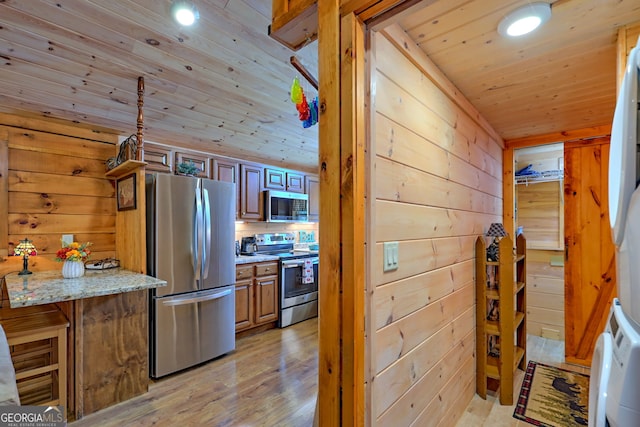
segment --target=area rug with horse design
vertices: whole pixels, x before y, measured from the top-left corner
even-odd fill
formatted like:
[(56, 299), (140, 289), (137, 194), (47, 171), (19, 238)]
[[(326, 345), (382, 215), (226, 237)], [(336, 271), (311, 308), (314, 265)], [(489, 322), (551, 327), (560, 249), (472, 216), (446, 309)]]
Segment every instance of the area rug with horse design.
[(582, 426), (588, 425), (589, 388), (589, 376), (575, 372), (547, 365), (533, 361), (529, 361), (519, 396), (513, 416), (530, 424), (545, 427), (559, 427)]

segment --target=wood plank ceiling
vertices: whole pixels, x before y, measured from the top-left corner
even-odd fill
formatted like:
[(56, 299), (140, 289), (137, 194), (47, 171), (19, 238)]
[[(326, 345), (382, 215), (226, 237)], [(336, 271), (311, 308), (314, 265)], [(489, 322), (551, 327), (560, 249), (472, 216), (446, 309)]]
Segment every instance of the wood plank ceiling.
[(611, 124), (616, 98), (616, 44), (618, 27), (640, 22), (640, 1), (634, 0), (547, 0), (552, 6), (552, 18), (534, 33), (517, 38), (507, 39), (498, 34), (497, 28), (501, 18), (518, 7), (534, 0), (439, 0), (402, 19), (399, 24), (493, 126), (505, 140)]
[[(315, 172), (317, 163), (317, 126), (304, 130), (289, 96), (292, 79), (297, 73), (288, 61), (293, 52), (268, 37), (267, 31), (271, 18), (271, 0), (195, 0), (200, 14), (199, 22), (191, 28), (182, 28), (170, 18), (171, 0), (2, 0), (0, 6), (0, 112), (27, 112), (106, 127), (126, 137), (136, 132), (137, 77), (145, 76), (144, 139), (213, 152), (238, 158)], [(317, 76), (317, 44), (313, 43), (294, 54)], [(305, 93), (311, 99), (318, 93), (308, 84), (304, 84)]]
[[(317, 170), (317, 126), (304, 130), (288, 94), (295, 72), (288, 62), (292, 52), (267, 36), (267, 28), (271, 18), (271, 0), (196, 0), (201, 18), (193, 28), (182, 28), (168, 17), (171, 0), (0, 0), (0, 111), (50, 116), (110, 128), (125, 136), (135, 133), (137, 76), (145, 76), (145, 139), (308, 171)], [(514, 40), (501, 39), (496, 30), (500, 17), (528, 0), (440, 0), (423, 2), (427, 6), (404, 17), (399, 23), (505, 139), (610, 124), (614, 108), (616, 61), (616, 28), (640, 20), (640, 3), (636, 0), (558, 0), (553, 3), (553, 18), (537, 33)], [(317, 76), (317, 42), (294, 53)], [(312, 98), (317, 92), (307, 83), (304, 90)]]

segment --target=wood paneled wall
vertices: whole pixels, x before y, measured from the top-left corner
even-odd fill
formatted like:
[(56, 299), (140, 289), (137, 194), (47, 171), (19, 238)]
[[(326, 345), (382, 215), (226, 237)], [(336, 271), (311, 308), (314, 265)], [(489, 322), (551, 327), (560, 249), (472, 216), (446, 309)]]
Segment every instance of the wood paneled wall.
[(527, 185), (521, 184), (516, 186), (517, 216), (516, 220), (517, 226), (522, 226), (526, 237), (529, 248), (559, 250), (563, 249), (564, 225), (564, 217), (563, 190), (562, 179), (550, 182), (531, 183)]
[[(475, 392), (474, 243), (477, 236), (484, 233), (492, 222), (502, 222), (502, 143), (492, 130), (481, 125), (482, 119), (470, 106), (462, 109), (458, 94), (442, 85), (443, 76), (417, 48), (400, 39), (402, 34), (391, 28), (374, 35), (372, 85), (375, 89), (373, 100), (372, 159), (373, 167), (370, 191), (374, 199), (372, 217), (375, 249), (370, 268), (371, 284), (369, 347), (371, 351), (370, 375), (372, 420), (374, 425), (391, 426), (455, 424)], [(399, 241), (398, 270), (383, 273), (383, 244), (390, 241)]]
[[(7, 234), (1, 238), (6, 240), (8, 252), (12, 253), (14, 245), (26, 237), (33, 241), (38, 251), (38, 256), (30, 258), (30, 268), (36, 270), (61, 268), (61, 264), (52, 263), (57, 250), (61, 245), (62, 234), (73, 234), (76, 241), (91, 241), (94, 260), (115, 255), (115, 204), (113, 183), (105, 178), (105, 160), (115, 154), (116, 135), (90, 129), (72, 126), (51, 121), (0, 114), (0, 134), (5, 136), (0, 143), (5, 145), (8, 157), (7, 172), (7, 216), (0, 219), (6, 226)], [(5, 258), (5, 262), (0, 264), (0, 277), (16, 268), (14, 260)]]
[(564, 251), (558, 251), (527, 249), (527, 334), (564, 341)]
[[(91, 241), (94, 260), (115, 255), (115, 228), (116, 218), (113, 182), (105, 178), (105, 160), (116, 153), (117, 136), (104, 130), (52, 120), (10, 115), (0, 113), (0, 278), (9, 273), (21, 270), (22, 258), (5, 255), (12, 254), (14, 245), (26, 237), (33, 240), (39, 255), (29, 258), (29, 270), (36, 271), (61, 269), (62, 264), (54, 261), (56, 251), (60, 247), (62, 234), (73, 234), (76, 241)], [(76, 339), (76, 326), (72, 325), (68, 330), (67, 348), (68, 366), (67, 397), (69, 416), (73, 419), (77, 415), (74, 411), (77, 406), (75, 361)], [(74, 307), (72, 302), (57, 304), (70, 321), (74, 318)]]

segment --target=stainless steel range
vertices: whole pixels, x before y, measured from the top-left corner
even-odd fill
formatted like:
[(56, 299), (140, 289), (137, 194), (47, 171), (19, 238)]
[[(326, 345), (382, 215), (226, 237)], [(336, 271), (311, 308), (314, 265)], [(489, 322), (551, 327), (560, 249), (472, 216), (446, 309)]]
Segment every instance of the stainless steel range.
[(295, 233), (266, 233), (243, 238), (242, 249), (242, 255), (275, 255), (279, 257), (280, 280), (279, 316), (278, 327), (284, 327), (317, 316), (318, 312), (318, 256), (317, 251), (294, 251)]

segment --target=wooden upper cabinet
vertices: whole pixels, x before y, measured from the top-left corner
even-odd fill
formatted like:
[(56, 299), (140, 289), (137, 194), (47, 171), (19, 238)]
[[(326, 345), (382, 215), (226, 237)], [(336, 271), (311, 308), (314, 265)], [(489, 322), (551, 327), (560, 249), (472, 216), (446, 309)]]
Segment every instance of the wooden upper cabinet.
[(288, 172), (283, 170), (268, 168), (264, 168), (265, 176), (264, 188), (268, 189), (293, 192), (298, 193), (304, 193), (304, 175), (298, 173)]
[(145, 142), (143, 146), (142, 161), (147, 162), (146, 169), (148, 171), (166, 172), (169, 173), (173, 172), (172, 156), (172, 152), (170, 148), (161, 145)]
[(239, 163), (230, 159), (214, 158), (212, 161), (212, 178), (216, 180), (235, 183), (237, 184), (239, 176)]
[(202, 171), (195, 176), (205, 178), (211, 178), (210, 158), (203, 154), (192, 153), (176, 152), (175, 155), (175, 170), (177, 171), (178, 164), (191, 161), (195, 164), (195, 166)]
[(290, 192), (301, 193), (305, 193), (304, 182), (304, 176), (301, 174), (286, 172), (286, 190)]
[(318, 177), (314, 175), (306, 175), (305, 178), (305, 192), (308, 196), (308, 206), (309, 222), (318, 222), (319, 220), (320, 186)]
[(276, 40), (293, 50), (297, 50), (309, 43), (317, 38), (318, 21), (317, 12), (317, 0), (272, 0), (272, 22), (269, 28), (269, 35)]
[(239, 219), (252, 220), (262, 220), (262, 203), (263, 177), (263, 167), (252, 165), (240, 164), (240, 212)]
[(286, 172), (282, 170), (275, 169), (269, 168), (264, 168), (265, 175), (264, 188), (269, 189), (285, 191), (286, 187)]
[[(295, 51), (303, 47), (312, 41), (316, 40), (318, 33), (318, 0), (272, 0), (272, 22), (269, 28), (269, 36)], [(354, 13), (364, 22), (381, 15), (397, 6), (407, 3), (411, 4), (416, 2), (404, 2), (400, 0), (340, 0), (339, 4), (341, 15), (345, 16), (350, 13)]]
[(212, 158), (212, 178), (215, 180), (230, 182), (236, 184), (236, 218), (240, 218), (240, 187), (238, 186), (239, 178), (239, 163), (231, 159), (221, 158)]

